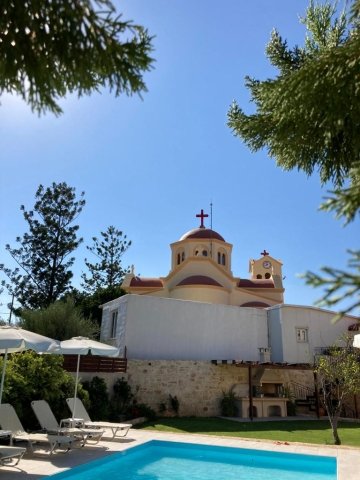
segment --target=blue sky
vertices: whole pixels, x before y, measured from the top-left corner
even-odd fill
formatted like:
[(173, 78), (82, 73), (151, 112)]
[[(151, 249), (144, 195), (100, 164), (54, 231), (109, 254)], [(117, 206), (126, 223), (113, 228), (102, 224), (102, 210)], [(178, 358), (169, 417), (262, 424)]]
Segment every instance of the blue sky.
[[(346, 266), (346, 249), (358, 247), (359, 223), (345, 227), (330, 214), (317, 211), (327, 188), (321, 188), (317, 175), (309, 178), (302, 172), (283, 172), (264, 151), (253, 155), (226, 127), (227, 110), (234, 98), (249, 113), (253, 108), (243, 81), (246, 74), (262, 80), (275, 74), (263, 51), (275, 26), (291, 45), (303, 43), (304, 28), (299, 22), (299, 16), (304, 14), (308, 2), (301, 0), (259, 0), (250, 2), (237, 0), (184, 2), (180, 0), (127, 0), (118, 5), (125, 18), (146, 26), (154, 37), (154, 69), (145, 75), (148, 91), (142, 97), (115, 97), (106, 91), (79, 99), (74, 95), (62, 102), (64, 113), (59, 119), (50, 114), (39, 118), (17, 97), (5, 96), (1, 99), (0, 114), (1, 198), (0, 261), (10, 266), (12, 262), (5, 249), (5, 243), (15, 244), (15, 238), (27, 230), (19, 208), (22, 203), (29, 209), (33, 206), (35, 192), (39, 184), (65, 181), (79, 192), (85, 191), (87, 204), (78, 220), (84, 243), (77, 251), (73, 285), (78, 286), (81, 272), (84, 268), (85, 246), (111, 224), (124, 231), (133, 244), (124, 258), (124, 265), (134, 264), (137, 273), (143, 276), (166, 276), (170, 267), (170, 243), (179, 239), (184, 232), (199, 225), (195, 215), (203, 208), (206, 212), (213, 201), (213, 228), (233, 245), (232, 268), (234, 275), (247, 278), (249, 258), (258, 258), (264, 247), (274, 257), (282, 260), (286, 303), (311, 305), (322, 293), (309, 287), (297, 276), (308, 269), (316, 271), (325, 264), (341, 268)], [(2, 303), (8, 300), (2, 295)], [(0, 311), (6, 313), (4, 305)]]

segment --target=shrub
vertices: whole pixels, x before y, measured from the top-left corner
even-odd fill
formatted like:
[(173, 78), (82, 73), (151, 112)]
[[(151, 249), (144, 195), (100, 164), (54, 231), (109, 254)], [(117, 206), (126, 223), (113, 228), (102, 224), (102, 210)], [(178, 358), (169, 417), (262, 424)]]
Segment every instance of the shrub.
[(87, 381), (83, 382), (83, 387), (89, 394), (90, 405), (89, 410), (89, 414), (92, 420), (108, 420), (110, 413), (110, 404), (105, 380), (97, 376), (94, 376), (91, 381)]
[[(74, 380), (71, 374), (62, 369), (63, 359), (62, 355), (39, 355), (31, 351), (28, 351), (20, 353), (16, 353), (9, 356), (6, 369), (5, 385), (3, 398), (3, 402), (12, 404), (19, 416), (25, 429), (39, 429), (38, 423), (31, 409), (31, 401), (41, 399), (46, 400), (50, 405), (57, 419), (65, 418), (69, 416), (69, 412), (66, 405), (66, 398), (73, 396), (74, 388)], [(0, 365), (1, 369), (3, 360), (1, 358)], [(83, 394), (80, 387), (79, 394)]]
[(229, 417), (234, 417), (238, 415), (238, 408), (236, 404), (237, 399), (233, 389), (233, 387), (231, 387), (228, 392), (222, 392), (222, 398), (220, 402), (222, 416)]
[(73, 300), (69, 299), (65, 301), (60, 300), (52, 304), (47, 308), (35, 310), (21, 310), (20, 313), (21, 318), (19, 323), (22, 328), (59, 340), (65, 340), (75, 336), (84, 336), (94, 338), (98, 335), (99, 328), (96, 322), (84, 317), (79, 308), (75, 307)]
[(179, 412), (180, 403), (177, 397), (178, 396), (172, 396), (170, 393), (169, 395), (169, 400), (171, 408), (177, 416)]

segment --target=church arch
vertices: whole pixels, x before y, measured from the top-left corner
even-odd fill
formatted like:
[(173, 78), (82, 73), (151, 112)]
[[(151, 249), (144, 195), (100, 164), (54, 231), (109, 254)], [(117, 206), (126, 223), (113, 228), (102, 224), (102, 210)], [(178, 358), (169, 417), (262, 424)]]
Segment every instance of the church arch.
[(217, 253), (217, 263), (222, 266), (226, 266), (227, 262), (227, 254), (225, 250), (223, 249), (219, 249), (219, 250)]
[(185, 259), (185, 251), (182, 249), (177, 252), (177, 265), (178, 265), (184, 261)]
[(195, 247), (194, 252), (194, 256), (201, 256), (206, 257), (209, 255), (209, 251), (207, 247), (204, 245), (199, 245)]

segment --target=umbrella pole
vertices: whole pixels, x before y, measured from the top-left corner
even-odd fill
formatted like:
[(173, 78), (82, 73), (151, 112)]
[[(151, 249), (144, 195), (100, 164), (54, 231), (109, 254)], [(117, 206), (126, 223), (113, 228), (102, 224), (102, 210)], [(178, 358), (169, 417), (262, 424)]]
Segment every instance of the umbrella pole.
[(7, 361), (8, 349), (6, 349), (5, 352), (3, 364), (1, 381), (0, 394), (0, 406), (2, 402), (2, 397), (4, 385), (5, 375), (6, 365)]
[(77, 366), (76, 377), (75, 386), (74, 399), (73, 414), (73, 418), (75, 418), (76, 402), (77, 395), (78, 381), (79, 376), (80, 360), (80, 354), (78, 354)]

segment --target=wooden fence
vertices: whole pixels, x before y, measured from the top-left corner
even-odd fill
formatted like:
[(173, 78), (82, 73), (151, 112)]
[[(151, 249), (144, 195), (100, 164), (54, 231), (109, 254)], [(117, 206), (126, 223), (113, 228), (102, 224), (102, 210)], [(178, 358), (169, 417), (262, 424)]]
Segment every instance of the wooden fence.
[[(126, 373), (127, 367), (127, 358), (116, 358), (97, 356), (86, 355), (82, 355), (80, 358), (80, 365), (79, 372), (89, 372), (120, 373)], [(76, 372), (77, 368), (78, 355), (64, 355), (64, 359), (63, 368), (70, 372)]]

